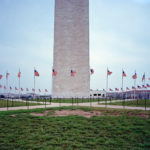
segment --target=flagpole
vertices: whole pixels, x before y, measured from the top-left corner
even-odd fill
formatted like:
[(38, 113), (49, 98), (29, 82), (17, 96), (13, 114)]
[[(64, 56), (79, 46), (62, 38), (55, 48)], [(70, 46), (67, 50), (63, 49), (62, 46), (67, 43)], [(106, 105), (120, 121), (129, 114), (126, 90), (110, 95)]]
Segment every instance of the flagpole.
[(7, 90), (7, 97), (8, 95), (8, 70), (6, 73), (6, 85), (7, 87), (6, 86)]
[(122, 70), (122, 100), (123, 98), (123, 68)]
[(53, 93), (53, 69), (54, 69), (52, 65), (52, 70), (51, 79), (52, 83), (51, 86), (51, 96)]
[(125, 99), (127, 99), (127, 89), (125, 89), (126, 93), (125, 91)]
[(9, 89), (9, 96), (10, 98), (11, 91), (10, 86)]
[[(19, 100), (20, 98), (20, 77), (18, 75), (19, 81)], [(19, 69), (19, 74), (20, 72), (20, 67)]]
[[(136, 85), (136, 77), (134, 80), (134, 88), (135, 86), (134, 93), (134, 99), (135, 101), (135, 97)], [(135, 73), (136, 75), (136, 70)]]
[(134, 99), (135, 101), (135, 97), (136, 85), (136, 78), (134, 81), (134, 88), (135, 86), (134, 93)]
[(19, 79), (19, 100), (20, 98), (20, 77)]
[(34, 99), (35, 97), (35, 66), (34, 68)]
[(106, 97), (107, 97), (108, 85), (108, 68), (107, 66), (107, 71), (106, 84)]
[[(0, 87), (0, 93), (2, 93), (2, 87)], [(2, 86), (1, 83), (0, 81), (0, 86)]]
[[(145, 85), (145, 77), (144, 79), (144, 87)], [(145, 73), (144, 74), (145, 76)]]
[[(147, 89), (145, 85), (145, 79), (147, 78), (144, 78), (144, 86), (146, 89), (145, 95), (146, 95), (145, 97), (147, 98), (147, 93)], [(145, 76), (145, 73), (144, 74)]]

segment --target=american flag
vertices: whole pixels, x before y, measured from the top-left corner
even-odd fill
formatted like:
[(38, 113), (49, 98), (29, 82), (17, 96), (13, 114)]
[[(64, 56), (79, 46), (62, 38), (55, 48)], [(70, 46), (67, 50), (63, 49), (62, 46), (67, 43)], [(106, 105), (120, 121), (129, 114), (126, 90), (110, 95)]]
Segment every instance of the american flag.
[(34, 70), (34, 76), (40, 76), (37, 70)]
[(7, 72), (6, 74), (6, 78), (9, 78), (7, 77), (11, 74)]
[(107, 69), (107, 75), (111, 75), (113, 73)]
[(76, 72), (77, 71), (75, 71), (71, 69), (71, 71), (70, 72), (72, 77), (74, 77)]
[(148, 84), (147, 83), (147, 87), (150, 88), (150, 85)]
[(117, 88), (115, 88), (115, 91), (119, 91), (119, 89)]
[(126, 77), (126, 74), (123, 70), (122, 75), (124, 77)]
[(48, 92), (47, 88), (46, 90), (45, 88), (45, 92)]
[(16, 86), (15, 89), (16, 90), (18, 90)]
[(142, 82), (145, 81), (145, 73), (144, 73), (142, 78)]
[(54, 68), (52, 71), (52, 75), (55, 76), (57, 75), (57, 72)]
[(90, 69), (91, 75), (94, 74), (94, 69)]
[(3, 76), (0, 74), (0, 78), (1, 80)]
[(111, 89), (109, 89), (109, 91), (114, 91)]
[(141, 86), (146, 89), (147, 87), (144, 85)]
[(19, 70), (18, 77), (19, 79), (21, 76), (21, 72)]
[(137, 79), (137, 74), (135, 73), (132, 77), (133, 79)]
[(137, 89), (133, 86), (132, 85), (132, 90), (136, 90)]

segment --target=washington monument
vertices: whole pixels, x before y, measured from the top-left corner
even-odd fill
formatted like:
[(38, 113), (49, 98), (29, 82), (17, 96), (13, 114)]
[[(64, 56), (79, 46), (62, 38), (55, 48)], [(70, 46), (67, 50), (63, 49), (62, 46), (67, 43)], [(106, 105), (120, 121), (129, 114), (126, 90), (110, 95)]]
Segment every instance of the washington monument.
[(90, 88), (90, 78), (89, 55), (89, 0), (55, 0), (55, 8), (54, 35), (54, 48), (53, 71), (57, 72), (57, 75), (53, 75), (52, 92), (52, 96), (55, 97), (69, 98), (74, 97), (87, 97), (89, 96)]

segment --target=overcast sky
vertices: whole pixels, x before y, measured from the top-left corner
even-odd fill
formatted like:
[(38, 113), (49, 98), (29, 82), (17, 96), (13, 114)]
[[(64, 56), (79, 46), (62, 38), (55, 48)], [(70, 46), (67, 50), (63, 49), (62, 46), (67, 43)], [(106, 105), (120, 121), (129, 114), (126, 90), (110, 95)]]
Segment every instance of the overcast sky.
[[(95, 74), (91, 76), (91, 89), (105, 89), (106, 85), (106, 70), (107, 68), (114, 73), (109, 78), (109, 88), (121, 88), (121, 73), (123, 68), (127, 75), (127, 76), (124, 80), (124, 87), (128, 86), (130, 89), (133, 84), (132, 76), (136, 70), (138, 78), (137, 81), (138, 86), (142, 84), (141, 79), (145, 71), (147, 80), (150, 75), (150, 0), (90, 0), (90, 67), (95, 69)], [(51, 78), (52, 80), (51, 72), (53, 60), (53, 45), (54, 23), (54, 0), (0, 0), (0, 73), (5, 76), (7, 69), (10, 74), (9, 79), (9, 86), (18, 87), (18, 80), (17, 76), (19, 67), (22, 73), (21, 80), (21, 87), (24, 88), (28, 87), (29, 89), (33, 89), (33, 66), (37, 69), (41, 76), (36, 78), (36, 89), (48, 89), (51, 94)], [(4, 77), (0, 82), (1, 85), (6, 84), (6, 80)], [(146, 81), (150, 84), (150, 79)]]

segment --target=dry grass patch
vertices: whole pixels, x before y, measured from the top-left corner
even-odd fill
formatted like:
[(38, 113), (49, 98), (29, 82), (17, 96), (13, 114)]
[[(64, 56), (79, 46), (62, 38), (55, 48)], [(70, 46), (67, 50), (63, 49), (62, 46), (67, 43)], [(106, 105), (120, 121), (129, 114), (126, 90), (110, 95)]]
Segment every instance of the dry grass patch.
[(12, 117), (16, 117), (16, 114), (11, 114), (13, 115), (9, 115)]
[(130, 116), (135, 116), (139, 117), (148, 118), (150, 116), (148, 114), (140, 113), (135, 114), (131, 112), (128, 112), (127, 115)]
[[(119, 112), (113, 112), (107, 113), (103, 111), (94, 110), (92, 111), (76, 110), (54, 110), (56, 111), (52, 110), (48, 110), (46, 111), (45, 111), (41, 113), (30, 113), (30, 115), (35, 116), (56, 116), (54, 117), (61, 116), (68, 116), (73, 115), (82, 116), (88, 118), (95, 116), (119, 116), (124, 115)], [(125, 115), (129, 116), (133, 116), (147, 118), (150, 116), (148, 114), (140, 113), (136, 113), (138, 114), (130, 112), (129, 112)]]
[(61, 111), (57, 110), (55, 111), (46, 111), (42, 113), (30, 113), (30, 115), (37, 116), (57, 116), (55, 117), (60, 116), (66, 116), (75, 115), (82, 116), (88, 118), (95, 116), (105, 116), (99, 111), (90, 111), (76, 110), (59, 110)]
[(64, 110), (60, 111), (55, 111), (55, 114), (51, 116), (64, 116), (75, 115), (82, 116), (88, 118), (95, 116), (103, 116), (101, 112), (99, 111), (91, 111), (87, 112), (89, 111), (77, 110)]

